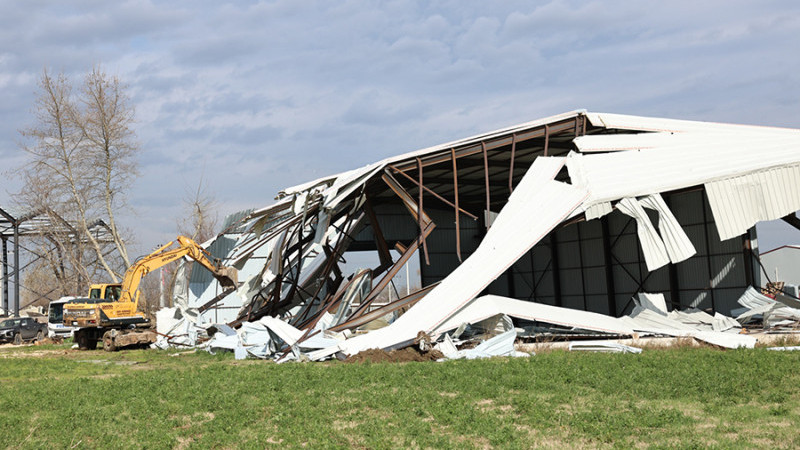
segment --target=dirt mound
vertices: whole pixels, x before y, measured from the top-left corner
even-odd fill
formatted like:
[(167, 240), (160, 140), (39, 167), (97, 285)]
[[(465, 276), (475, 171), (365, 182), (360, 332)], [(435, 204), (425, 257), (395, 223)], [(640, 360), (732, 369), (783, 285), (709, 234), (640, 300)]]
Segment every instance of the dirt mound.
[(62, 344), (63, 342), (63, 338), (59, 337), (55, 337), (51, 338), (48, 337), (41, 340), (34, 341), (34, 345), (49, 345)]
[(398, 350), (386, 351), (378, 349), (371, 349), (360, 352), (345, 359), (344, 362), (349, 363), (378, 362), (406, 362), (415, 361), (419, 362), (428, 361), (435, 361), (445, 356), (437, 350), (432, 350), (428, 352), (421, 352), (412, 346)]

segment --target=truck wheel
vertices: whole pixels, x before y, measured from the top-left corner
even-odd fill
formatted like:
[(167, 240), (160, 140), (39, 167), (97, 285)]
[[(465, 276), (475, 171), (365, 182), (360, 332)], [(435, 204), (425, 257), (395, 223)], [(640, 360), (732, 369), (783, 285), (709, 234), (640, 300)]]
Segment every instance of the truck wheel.
[(89, 340), (89, 336), (85, 330), (76, 330), (74, 333), (74, 339), (78, 346), (79, 350), (89, 350), (88, 342)]
[(21, 333), (16, 333), (14, 336), (14, 338), (13, 343), (16, 345), (21, 345), (22, 343)]
[(36, 337), (36, 341), (39, 342), (41, 342), (42, 341), (44, 337), (42, 329), (41, 331), (40, 329), (37, 333)]
[(113, 352), (117, 350), (114, 340), (114, 334), (111, 330), (104, 332), (103, 339), (103, 349), (108, 352)]

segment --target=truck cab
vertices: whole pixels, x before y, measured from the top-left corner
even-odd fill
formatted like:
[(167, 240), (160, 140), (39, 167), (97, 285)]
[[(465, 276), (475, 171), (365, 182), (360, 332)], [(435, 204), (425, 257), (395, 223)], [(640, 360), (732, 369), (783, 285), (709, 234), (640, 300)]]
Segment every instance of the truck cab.
[(76, 327), (68, 326), (63, 323), (63, 310), (64, 304), (78, 297), (67, 296), (51, 301), (49, 305), (48, 318), (48, 337), (52, 338), (57, 337), (67, 338), (68, 337), (72, 337)]
[(45, 331), (45, 325), (37, 322), (33, 317), (13, 317), (0, 322), (0, 342), (12, 342), (17, 345), (19, 345), (26, 341), (43, 339)]

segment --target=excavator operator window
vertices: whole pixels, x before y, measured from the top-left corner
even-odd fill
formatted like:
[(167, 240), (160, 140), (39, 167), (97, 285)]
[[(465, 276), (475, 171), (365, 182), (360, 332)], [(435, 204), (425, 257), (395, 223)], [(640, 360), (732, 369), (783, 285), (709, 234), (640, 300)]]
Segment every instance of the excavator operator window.
[(110, 301), (115, 301), (119, 300), (121, 292), (121, 288), (118, 286), (108, 286), (107, 285), (105, 298)]
[(94, 288), (90, 290), (89, 298), (92, 299), (96, 299), (101, 298), (100, 293), (101, 295), (101, 290), (98, 288)]

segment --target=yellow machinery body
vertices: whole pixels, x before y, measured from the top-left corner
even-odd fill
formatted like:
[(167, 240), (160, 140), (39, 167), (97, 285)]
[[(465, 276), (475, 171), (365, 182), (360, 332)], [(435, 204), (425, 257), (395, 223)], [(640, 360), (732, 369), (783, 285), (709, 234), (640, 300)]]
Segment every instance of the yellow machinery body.
[[(143, 312), (139, 311), (139, 285), (143, 277), (152, 271), (183, 257), (190, 257), (210, 271), (224, 288), (236, 288), (238, 274), (236, 269), (222, 266), (219, 261), (211, 262), (210, 255), (190, 238), (179, 236), (175, 240), (161, 247), (152, 253), (138, 260), (128, 268), (122, 284), (94, 284), (90, 286), (89, 298), (77, 299), (64, 305), (63, 321), (65, 325), (79, 328), (75, 333), (75, 339), (80, 348), (94, 348), (102, 337), (106, 349), (114, 349), (123, 345), (115, 345), (115, 340), (122, 342), (135, 341), (142, 344), (142, 339), (124, 335), (132, 333), (131, 329), (138, 327), (149, 327), (150, 323)], [(149, 332), (155, 340), (155, 333)]]

